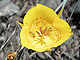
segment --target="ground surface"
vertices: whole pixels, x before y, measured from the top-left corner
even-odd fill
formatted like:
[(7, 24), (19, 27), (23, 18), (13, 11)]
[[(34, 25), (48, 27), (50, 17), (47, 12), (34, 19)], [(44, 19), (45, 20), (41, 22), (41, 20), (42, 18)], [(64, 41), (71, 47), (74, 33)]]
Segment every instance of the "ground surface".
[[(7, 14), (2, 15), (4, 16), (0, 16), (0, 50), (1, 48), (0, 53), (0, 60), (6, 60), (7, 55), (10, 51), (14, 52), (18, 51), (21, 47), (20, 43), (20, 39), (19, 32), (20, 34), (20, 29), (18, 25), (17, 23), (16, 25), (16, 21), (23, 22), (23, 19), (26, 12), (32, 7), (36, 4), (36, 0), (11, 0), (11, 4), (12, 3), (17, 6), (18, 6), (19, 9), (16, 10), (19, 12), (17, 12), (14, 10), (15, 13), (10, 12)], [(41, 53), (30, 50), (29, 50), (26, 48), (25, 47), (21, 56), (20, 55), (20, 60), (53, 60), (51, 59), (58, 60), (80, 60), (80, 18), (79, 20), (80, 16), (80, 13), (74, 12), (74, 13), (69, 24), (70, 24), (71, 27), (74, 34), (72, 34), (74, 35), (70, 37), (65, 43), (58, 47), (54, 48), (53, 47), (53, 51), (49, 51), (47, 52), (48, 54), (47, 56), (46, 52)], [(73, 4), (76, 3), (77, 0), (68, 0), (63, 13), (63, 17), (66, 21), (67, 19), (67, 23), (69, 21), (69, 17), (72, 11), (68, 9), (72, 9), (70, 8), (73, 7)], [(55, 10), (59, 5), (59, 3), (60, 5), (62, 1), (60, 0), (52, 1), (54, 0), (49, 1), (51, 0), (45, 0), (47, 1), (43, 0), (39, 0), (39, 3), (41, 3)], [(1, 10), (1, 6), (0, 8)], [(54, 3), (55, 2), (57, 3)], [(51, 56), (48, 56), (49, 55)]]

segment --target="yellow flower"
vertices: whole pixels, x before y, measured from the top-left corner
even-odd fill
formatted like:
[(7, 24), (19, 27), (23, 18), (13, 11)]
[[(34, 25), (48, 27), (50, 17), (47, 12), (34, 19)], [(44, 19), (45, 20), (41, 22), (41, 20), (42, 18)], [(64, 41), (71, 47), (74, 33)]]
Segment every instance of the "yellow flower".
[(64, 20), (59, 18), (58, 16), (52, 9), (45, 6), (41, 4), (37, 4), (37, 5), (31, 8), (26, 14), (23, 20), (24, 25), (18, 22), (16, 22), (22, 26), (22, 31), (21, 29), (20, 35), (22, 47), (28, 47), (26, 48), (31, 49), (39, 52), (43, 52), (49, 50), (53, 47), (56, 47), (60, 45), (66, 41), (73, 33), (72, 34), (71, 29), (68, 23)]

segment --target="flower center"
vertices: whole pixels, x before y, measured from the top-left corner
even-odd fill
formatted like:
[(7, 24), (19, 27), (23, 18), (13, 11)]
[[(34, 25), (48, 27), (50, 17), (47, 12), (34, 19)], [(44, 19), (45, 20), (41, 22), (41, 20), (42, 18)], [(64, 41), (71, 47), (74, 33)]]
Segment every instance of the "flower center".
[[(35, 44), (36, 47), (38, 47), (42, 45), (42, 46), (46, 46), (47, 45), (47, 46), (50, 46), (56, 43), (61, 38), (61, 32), (60, 32), (57, 29), (53, 27), (53, 24), (51, 22), (49, 22), (49, 20), (46, 20), (46, 19), (42, 19), (43, 18), (35, 19), (32, 23), (29, 29), (29, 35), (30, 35), (30, 39), (29, 39), (32, 42), (31, 45)], [(31, 40), (30, 39), (31, 39)], [(37, 45), (36, 44), (37, 44)]]

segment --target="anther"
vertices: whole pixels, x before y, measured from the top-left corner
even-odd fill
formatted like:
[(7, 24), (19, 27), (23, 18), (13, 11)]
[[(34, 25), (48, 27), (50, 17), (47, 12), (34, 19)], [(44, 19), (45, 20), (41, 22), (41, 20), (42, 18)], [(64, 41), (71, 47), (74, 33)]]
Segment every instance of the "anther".
[(36, 31), (39, 37), (42, 37), (38, 31)]
[(44, 35), (45, 36), (49, 35), (49, 34), (49, 32)]
[(44, 35), (47, 29), (47, 27), (43, 30), (43, 33)]
[(41, 35), (42, 33), (43, 32), (41, 26), (40, 29)]

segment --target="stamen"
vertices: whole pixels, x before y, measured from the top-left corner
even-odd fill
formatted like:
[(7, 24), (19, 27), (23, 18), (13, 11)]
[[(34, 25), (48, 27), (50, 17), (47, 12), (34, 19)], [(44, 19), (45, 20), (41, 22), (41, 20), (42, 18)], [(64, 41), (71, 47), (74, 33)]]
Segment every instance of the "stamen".
[(35, 36), (32, 37), (35, 38)]
[(41, 35), (42, 33), (43, 32), (41, 26), (40, 29)]
[(39, 40), (35, 40), (33, 41), (37, 41)]
[(38, 31), (36, 31), (39, 37), (42, 37)]
[(34, 33), (30, 31), (29, 34), (34, 38), (35, 38), (35, 34)]
[(36, 44), (40, 43), (40, 42), (39, 40)]
[[(47, 36), (49, 33), (46, 33), (47, 27), (43, 31), (42, 28), (40, 27), (40, 31), (42, 35), (40, 35), (40, 33), (38, 31), (36, 31), (38, 35), (40, 38), (37, 38), (39, 41), (37, 42), (37, 45), (40, 42), (41, 43), (41, 46), (43, 43), (46, 44), (46, 43), (42, 40), (45, 39), (44, 36)], [(46, 34), (45, 33), (46, 33)]]
[(41, 45), (43, 45), (43, 42), (41, 42)]
[(44, 35), (47, 29), (47, 27), (43, 30), (43, 33)]
[(49, 35), (49, 34), (49, 32), (44, 35), (45, 36)]

